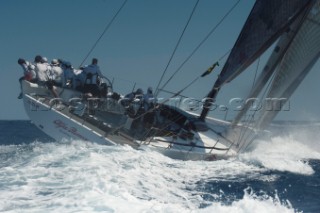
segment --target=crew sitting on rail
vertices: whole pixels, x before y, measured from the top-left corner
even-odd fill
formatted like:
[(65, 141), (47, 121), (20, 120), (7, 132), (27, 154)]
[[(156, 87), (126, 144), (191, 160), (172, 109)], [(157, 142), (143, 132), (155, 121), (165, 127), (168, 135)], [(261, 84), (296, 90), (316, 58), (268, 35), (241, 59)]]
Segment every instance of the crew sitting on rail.
[(47, 63), (43, 60), (42, 56), (38, 55), (35, 58), (35, 69), (37, 80), (37, 84), (41, 86), (45, 86), (52, 92), (53, 96), (57, 98), (58, 96), (58, 95), (53, 86), (53, 82), (52, 81), (48, 76), (50, 75), (49, 71), (49, 67)]
[(71, 89), (75, 89), (81, 91), (82, 91), (83, 79), (82, 74), (82, 70), (78, 69), (74, 69), (70, 62), (69, 61), (65, 61), (61, 59), (58, 59), (58, 63), (60, 63), (60, 66), (63, 72), (61, 80), (62, 80), (62, 87), (68, 88)]
[(73, 89), (75, 84), (74, 83), (74, 73), (73, 68), (70, 62), (59, 59), (60, 64), (63, 71), (63, 78), (62, 87)]
[(52, 59), (51, 63), (50, 67), (51, 65), (51, 79), (52, 79), (55, 86), (57, 86), (62, 87), (63, 83), (64, 76), (63, 74), (63, 70), (60, 65), (59, 61), (56, 59)]
[(21, 91), (18, 97), (18, 99), (21, 99), (22, 97), (22, 81), (24, 80), (35, 83), (36, 81), (36, 79), (35, 66), (28, 61), (24, 60), (26, 59), (19, 58), (18, 60), (18, 64), (22, 67), (24, 74), (21, 78), (19, 78), (20, 87)]

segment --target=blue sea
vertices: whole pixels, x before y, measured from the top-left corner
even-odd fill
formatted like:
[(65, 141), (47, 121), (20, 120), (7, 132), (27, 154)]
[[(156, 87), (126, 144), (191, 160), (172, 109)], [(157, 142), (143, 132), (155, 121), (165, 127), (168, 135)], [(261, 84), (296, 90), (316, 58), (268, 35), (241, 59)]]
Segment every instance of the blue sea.
[(175, 212), (276, 213), (295, 212), (320, 213), (320, 126), (316, 124), (291, 125), (285, 124), (275, 124), (272, 128), (277, 131), (272, 139), (255, 143), (252, 149), (232, 159), (211, 162), (195, 161), (183, 161), (171, 159), (151, 150), (136, 150), (128, 146), (104, 146), (81, 141), (61, 141), (55, 142), (36, 128), (30, 121), (0, 121), (0, 212), (159, 212)]

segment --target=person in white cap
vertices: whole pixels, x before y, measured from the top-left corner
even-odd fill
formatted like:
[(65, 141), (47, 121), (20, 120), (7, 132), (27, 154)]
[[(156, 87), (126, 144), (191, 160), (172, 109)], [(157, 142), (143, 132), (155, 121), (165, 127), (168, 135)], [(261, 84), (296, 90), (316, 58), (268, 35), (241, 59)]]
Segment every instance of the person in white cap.
[(47, 82), (49, 79), (49, 75), (47, 67), (47, 65), (43, 63), (43, 59), (42, 56), (38, 55), (35, 58), (34, 62), (35, 64), (35, 69), (38, 83), (41, 82)]
[(43, 57), (39, 55), (38, 54), (35, 58), (35, 68), (37, 79), (37, 81), (38, 85), (47, 87), (52, 93), (54, 97), (58, 98), (58, 94), (57, 93), (53, 87), (53, 81), (49, 78), (50, 74), (49, 70), (48, 69), (48, 65), (43, 61)]
[(53, 80), (55, 85), (61, 87), (63, 84), (63, 80), (64, 76), (63, 74), (63, 70), (60, 65), (59, 61), (56, 59), (52, 59), (51, 64), (51, 70), (52, 80)]

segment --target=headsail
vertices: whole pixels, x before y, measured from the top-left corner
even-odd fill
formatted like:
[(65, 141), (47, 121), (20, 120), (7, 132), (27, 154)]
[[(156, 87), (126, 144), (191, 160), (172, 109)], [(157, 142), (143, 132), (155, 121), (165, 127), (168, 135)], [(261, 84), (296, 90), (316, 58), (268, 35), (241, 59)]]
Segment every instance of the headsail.
[(320, 0), (317, 1), (302, 25), (300, 29), (289, 48), (278, 69), (267, 97), (276, 101), (271, 102), (273, 108), (266, 107), (259, 119), (258, 128), (265, 128), (273, 119), (277, 115), (281, 108), (281, 106), (285, 102), (276, 100), (277, 99), (288, 100), (288, 99), (299, 85), (318, 59), (320, 55)]
[(212, 89), (208, 94), (204, 109), (201, 114), (200, 119), (204, 120), (214, 99), (222, 85), (231, 81), (242, 72), (264, 52), (287, 28), (299, 15), (304, 9), (308, 5), (309, 1), (303, 0), (257, 0), (230, 54), (229, 57)]
[[(305, 8), (305, 10), (289, 27), (284, 34), (282, 34), (278, 42), (263, 69), (255, 83), (255, 84), (251, 91), (246, 100), (254, 99), (258, 97), (258, 96), (266, 85), (276, 69), (277, 65), (280, 63), (288, 48), (299, 29), (303, 21), (308, 14), (312, 5), (311, 3), (309, 7)], [(237, 124), (243, 117), (251, 107), (253, 103), (247, 101), (237, 115), (233, 121), (233, 126), (237, 125)]]

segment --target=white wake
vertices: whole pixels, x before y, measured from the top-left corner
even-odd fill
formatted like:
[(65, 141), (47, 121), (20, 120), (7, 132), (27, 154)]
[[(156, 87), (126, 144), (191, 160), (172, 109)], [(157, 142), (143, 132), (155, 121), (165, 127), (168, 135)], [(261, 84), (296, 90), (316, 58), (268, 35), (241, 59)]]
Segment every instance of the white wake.
[[(264, 172), (271, 170), (284, 171), (306, 175), (312, 175), (314, 172), (307, 159), (320, 159), (320, 153), (317, 147), (317, 140), (309, 135), (307, 141), (302, 141), (307, 137), (301, 137), (302, 133), (298, 133), (299, 137), (292, 134), (276, 137), (269, 141), (260, 141), (250, 152), (244, 153), (236, 158), (211, 162), (193, 161), (181, 161), (168, 158), (156, 152), (145, 150), (136, 150), (126, 146), (104, 146), (78, 141), (54, 143), (45, 143), (37, 142), (27, 145), (1, 146), (0, 193), (0, 211), (17, 212), (51, 212), (94, 212), (98, 211), (107, 212), (224, 212), (295, 212), (288, 201), (282, 201), (277, 197), (256, 195), (256, 193), (246, 191), (242, 199), (234, 201), (227, 205), (222, 201), (209, 201), (204, 199), (198, 185), (199, 181), (213, 182), (226, 181), (243, 181), (257, 179), (264, 181), (273, 181), (278, 178)], [(221, 197), (224, 191), (212, 192), (212, 197)], [(200, 206), (206, 204), (204, 208)]]

